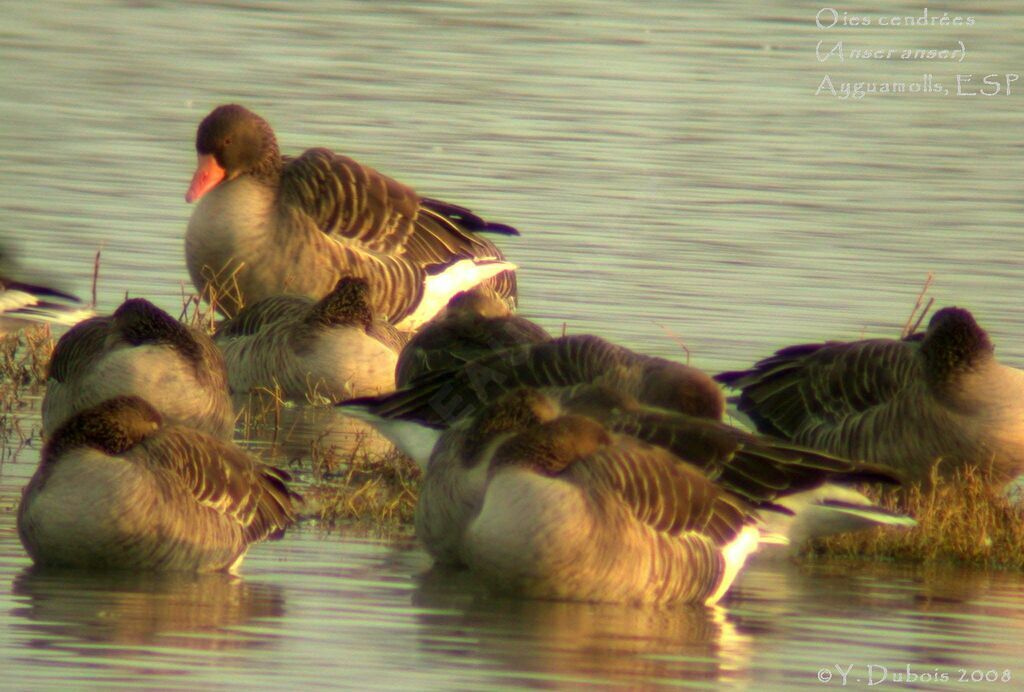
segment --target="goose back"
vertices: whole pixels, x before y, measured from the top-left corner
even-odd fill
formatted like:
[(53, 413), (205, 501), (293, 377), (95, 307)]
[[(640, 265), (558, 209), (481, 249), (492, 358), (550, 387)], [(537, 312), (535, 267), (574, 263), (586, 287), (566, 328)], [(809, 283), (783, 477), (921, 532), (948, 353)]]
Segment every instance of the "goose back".
[(300, 401), (322, 397), (334, 401), (393, 389), (395, 363), (406, 337), (382, 320), (376, 318), (370, 305), (367, 282), (352, 278), (339, 280), (331, 292), (318, 301), (302, 296), (276, 296), (249, 306), (218, 330), (215, 340), (225, 355), (231, 389), (237, 393), (279, 387), (286, 397)]
[(49, 363), (47, 388), (42, 405), (43, 433), (48, 435), (75, 413), (118, 395), (138, 395), (153, 404), (165, 419), (227, 438), (231, 436), (234, 426), (234, 412), (227, 386), (227, 374), (223, 357), (208, 335), (198, 329), (184, 325), (144, 299), (130, 299), (118, 308), (113, 315), (94, 317), (75, 326), (58, 341)]
[(715, 379), (739, 391), (738, 407), (763, 432), (852, 459), (870, 461), (893, 469), (908, 479), (929, 483), (935, 465), (943, 473), (965, 465), (992, 466), (998, 477), (1007, 480), (1024, 469), (1024, 373), (997, 363), (987, 336), (965, 309), (947, 308), (936, 313), (924, 334), (901, 340), (876, 339), (846, 343), (807, 344), (783, 349), (748, 370), (722, 373)]
[(171, 571), (214, 571), (235, 569), (251, 543), (276, 535), (293, 522), (299, 497), (287, 488), (288, 474), (257, 462), (231, 443), (190, 428), (163, 424), (157, 410), (138, 397), (116, 397), (72, 416), (57, 430), (44, 448), (40, 466), (24, 491), (18, 514), (18, 533), (31, 558), (39, 565), (111, 569)]
[(396, 385), (401, 388), (428, 373), (462, 366), (469, 362), (498, 351), (519, 346), (541, 343), (552, 339), (549, 333), (537, 324), (513, 314), (505, 301), (492, 290), (481, 287), (475, 290), (460, 293), (451, 299), (445, 309), (415, 334), (401, 352), (396, 370)]

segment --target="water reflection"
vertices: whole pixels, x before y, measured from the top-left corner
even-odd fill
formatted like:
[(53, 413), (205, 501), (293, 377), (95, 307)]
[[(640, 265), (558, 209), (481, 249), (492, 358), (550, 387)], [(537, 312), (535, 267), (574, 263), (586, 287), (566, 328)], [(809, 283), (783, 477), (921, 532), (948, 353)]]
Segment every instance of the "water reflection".
[(477, 583), (468, 571), (436, 567), (422, 575), (412, 603), (423, 610), (417, 617), (422, 627), (420, 648), (430, 656), (483, 659), (488, 666), (513, 673), (511, 678), (520, 682), (543, 680), (578, 683), (636, 684), (644, 681), (671, 680), (731, 682), (745, 677), (752, 637), (739, 631), (725, 609), (696, 606), (651, 608), (616, 605), (515, 599), (492, 596)]
[(27, 568), (14, 579), (12, 590), (17, 604), (10, 612), (12, 626), (28, 634), (27, 645), (33, 648), (118, 656), (124, 653), (124, 649), (92, 646), (98, 643), (124, 645), (151, 645), (206, 650), (222, 650), (264, 645), (263, 639), (230, 631), (230, 627), (251, 623), (255, 618), (279, 618), (285, 613), (283, 589), (278, 585), (252, 582), (227, 574), (159, 574), (97, 573)]
[(240, 435), (250, 446), (270, 448), (276, 459), (283, 458), (290, 462), (302, 462), (308, 466), (311, 458), (314, 466), (326, 459), (343, 460), (360, 455), (380, 455), (390, 453), (394, 446), (365, 422), (342, 414), (339, 409), (329, 406), (291, 405), (277, 407), (265, 402), (247, 399), (236, 403), (237, 410), (241, 411), (239, 427)]
[(1018, 602), (1024, 579), (1017, 573), (983, 572), (945, 566), (924, 568), (916, 566), (852, 562), (759, 563), (746, 570), (724, 603), (741, 631), (757, 638), (759, 651), (751, 665), (786, 681), (811, 681), (818, 665), (874, 664), (896, 670), (907, 668), (953, 672), (978, 668), (1001, 669), (1020, 661), (1024, 636), (1024, 606)]

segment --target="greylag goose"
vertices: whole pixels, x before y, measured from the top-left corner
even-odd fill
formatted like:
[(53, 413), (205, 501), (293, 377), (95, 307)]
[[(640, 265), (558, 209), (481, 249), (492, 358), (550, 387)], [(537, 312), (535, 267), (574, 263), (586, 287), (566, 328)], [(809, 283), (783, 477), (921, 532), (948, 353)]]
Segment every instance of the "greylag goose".
[(192, 427), (229, 440), (233, 432), (235, 416), (229, 393), (224, 359), (209, 336), (198, 329), (184, 325), (144, 298), (126, 300), (112, 315), (94, 317), (70, 329), (58, 342), (50, 360), (47, 387), (42, 406), (43, 433), (48, 436), (73, 414), (118, 395), (138, 395), (155, 407), (166, 422)]
[[(584, 384), (530, 390), (534, 409), (546, 410), (548, 415), (582, 415), (601, 423), (609, 432), (631, 436), (647, 444), (660, 447), (702, 471), (709, 479), (753, 504), (774, 503), (773, 508), (761, 511), (765, 526), (771, 533), (785, 536), (793, 550), (808, 538), (858, 530), (881, 524), (900, 526), (914, 526), (913, 519), (881, 509), (850, 485), (861, 482), (896, 482), (894, 475), (880, 468), (851, 462), (772, 438), (751, 434), (717, 421), (643, 405), (634, 398), (601, 385)], [(394, 419), (370, 412), (375, 409), (372, 398), (347, 402), (342, 409), (369, 422), (403, 448), (411, 448), (425, 475), (417, 515), (417, 532), (435, 558), (442, 562), (459, 562), (457, 550), (467, 519), (478, 505), (486, 483), (486, 464), (469, 460), (488, 453), (486, 442), (494, 432), (471, 414), (450, 425), (426, 422), (412, 414), (390, 412)]]
[[(762, 520), (762, 513), (785, 513), (777, 499), (840, 477), (879, 478), (873, 469), (749, 437), (738, 444), (742, 434), (708, 419), (689, 419), (709, 432), (702, 440), (673, 415), (638, 412), (635, 429), (659, 428), (663, 436), (679, 435), (679, 455), (629, 434), (630, 425), (608, 426), (539, 390), (523, 388), (511, 391), (446, 430), (430, 460), (416, 513), (417, 533), (438, 561), (466, 564), (495, 589), (529, 597), (640, 603), (714, 603), (726, 592), (747, 558), (761, 543), (787, 542)], [(573, 392), (581, 411), (602, 409), (612, 392)]]
[(514, 303), (516, 291), (513, 269), (493, 243), (477, 233), (518, 233), (510, 226), (487, 222), (464, 208), (418, 196), (412, 189), (364, 165), (323, 148), (311, 149), (294, 158), (281, 156), (271, 125), (250, 110), (234, 104), (217, 107), (199, 124), (196, 140), (198, 164), (185, 200), (198, 203), (190, 220), (186, 237), (186, 260), (193, 281), (202, 294), (212, 288), (219, 308), (232, 317), (242, 306), (282, 293), (301, 294), (319, 300), (345, 275), (367, 279), (373, 289), (374, 311), (404, 330), (414, 330), (441, 309), (452, 295), (489, 279), (501, 295)]
[(904, 339), (876, 339), (791, 346), (761, 361), (748, 370), (720, 373), (715, 379), (739, 391), (737, 408), (749, 417), (761, 432), (853, 459), (869, 461), (893, 469), (907, 479), (929, 483), (935, 464), (943, 474), (968, 465), (991, 466), (997, 480), (1010, 480), (1024, 471), (1024, 371), (998, 363), (989, 337), (966, 309), (946, 308), (935, 312), (924, 334)]
[(511, 390), (520, 387), (561, 387), (583, 384), (601, 385), (634, 398), (645, 405), (716, 420), (720, 419), (724, 410), (724, 398), (717, 384), (706, 374), (695, 368), (661, 358), (640, 354), (592, 335), (570, 335), (532, 344), (526, 344), (494, 352), (455, 368), (430, 373), (418, 378), (409, 386), (392, 394), (354, 399), (342, 404), (348, 414), (367, 419), (405, 453), (423, 465), (438, 437), (435, 429), (447, 427)]
[(488, 354), (516, 346), (541, 343), (552, 339), (547, 331), (535, 323), (513, 314), (506, 301), (488, 287), (479, 287), (475, 290), (460, 293), (451, 299), (446, 307), (412, 337), (399, 356), (395, 374), (396, 386), (400, 388), (427, 373), (459, 366)]
[(298, 496), (287, 488), (288, 474), (259, 462), (229, 442), (186, 427), (163, 424), (159, 412), (139, 397), (116, 397), (72, 416), (54, 433), (43, 449), (40, 465), (24, 491), (17, 518), (19, 537), (34, 562), (40, 566), (149, 571), (235, 571), (252, 543), (281, 534), (295, 519)]
[(300, 401), (326, 399), (335, 402), (358, 396), (388, 392), (394, 389), (395, 366), (406, 337), (389, 324), (375, 317), (372, 310), (367, 281), (343, 277), (330, 293), (318, 301), (303, 296), (283, 295), (262, 300), (243, 309), (238, 316), (222, 325), (214, 338), (225, 356), (230, 387), (235, 394), (278, 387), (286, 398)]

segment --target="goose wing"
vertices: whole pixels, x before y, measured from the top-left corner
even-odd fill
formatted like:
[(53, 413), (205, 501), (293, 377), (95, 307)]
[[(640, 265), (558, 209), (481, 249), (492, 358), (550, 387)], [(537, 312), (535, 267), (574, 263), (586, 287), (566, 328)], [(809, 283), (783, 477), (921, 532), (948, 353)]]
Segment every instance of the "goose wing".
[(185, 486), (197, 502), (237, 521), (246, 540), (250, 542), (281, 534), (296, 519), (296, 505), (302, 498), (289, 489), (287, 483), (292, 479), (285, 471), (259, 462), (234, 445), (189, 429), (173, 427), (165, 429), (165, 434), (145, 440), (148, 462)]
[(541, 343), (552, 339), (547, 331), (535, 323), (514, 315), (490, 318), (474, 314), (459, 314), (427, 325), (416, 334), (401, 352), (396, 369), (396, 382), (403, 387), (431, 372), (460, 367), (472, 361), (509, 348)]
[(426, 207), (413, 189), (369, 167), (326, 149), (319, 148), (309, 150), (286, 163), (281, 181), (281, 202), (302, 209), (325, 234), (372, 252), (402, 257), (421, 266), (449, 262), (453, 257), (499, 259), (503, 257), (492, 242), (474, 236), (473, 230), (486, 230), (487, 223), (467, 210), (433, 200)]
[(839, 425), (881, 407), (886, 407), (919, 385), (924, 374), (918, 356), (918, 343), (914, 340), (895, 341), (878, 339), (847, 343), (833, 342), (795, 346), (783, 349), (748, 370), (722, 373), (714, 378), (726, 385), (740, 390), (738, 408), (752, 419), (761, 432), (793, 440), (802, 438), (808, 429)]
[(898, 482), (898, 478), (881, 467), (858, 463), (765, 436), (750, 434), (717, 421), (654, 410), (610, 410), (603, 421), (608, 428), (616, 432), (626, 434), (667, 450), (689, 464), (699, 469), (713, 482), (754, 504), (769, 503), (782, 496), (818, 487), (827, 482)]
[(305, 314), (314, 303), (313, 300), (301, 296), (279, 295), (264, 299), (245, 307), (234, 317), (225, 321), (217, 328), (216, 338), (251, 336), (262, 330), (266, 325), (282, 322), (300, 322)]
[(369, 412), (379, 417), (412, 420), (436, 427), (444, 427), (518, 387), (538, 387), (565, 386), (592, 381), (619, 373), (633, 365), (640, 356), (595, 336), (583, 335), (563, 337), (538, 344), (530, 344), (500, 351), (451, 369), (429, 373), (418, 379), (408, 388), (387, 395), (355, 399), (345, 403), (366, 407)]
[(586, 479), (586, 483), (599, 491), (614, 493), (637, 519), (656, 531), (676, 536), (689, 533), (696, 533), (705, 536), (718, 546), (723, 546), (735, 539), (744, 526), (755, 521), (755, 512), (748, 504), (711, 481), (699, 470), (682, 462), (666, 451), (639, 443), (621, 443), (581, 459), (573, 464), (573, 473)]

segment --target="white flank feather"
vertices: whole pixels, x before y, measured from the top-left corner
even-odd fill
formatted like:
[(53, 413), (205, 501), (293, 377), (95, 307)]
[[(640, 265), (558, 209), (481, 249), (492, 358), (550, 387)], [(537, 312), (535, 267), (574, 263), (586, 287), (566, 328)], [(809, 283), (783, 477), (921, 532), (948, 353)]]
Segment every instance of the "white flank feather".
[(444, 269), (441, 273), (427, 277), (424, 284), (423, 296), (415, 311), (396, 325), (397, 329), (408, 331), (415, 330), (435, 316), (457, 293), (471, 289), (486, 280), (506, 270), (516, 270), (516, 265), (508, 262), (500, 261), (483, 261), (466, 259), (458, 261)]

